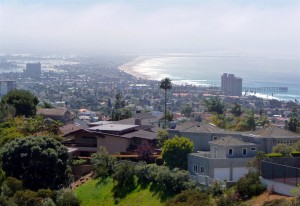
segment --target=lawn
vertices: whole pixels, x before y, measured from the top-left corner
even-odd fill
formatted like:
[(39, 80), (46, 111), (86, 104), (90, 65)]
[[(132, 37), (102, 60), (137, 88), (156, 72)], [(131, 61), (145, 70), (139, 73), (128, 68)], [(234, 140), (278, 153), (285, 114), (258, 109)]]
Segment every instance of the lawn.
[(133, 191), (128, 194), (123, 198), (114, 198), (114, 193), (112, 192), (113, 188), (113, 181), (109, 178), (106, 183), (100, 182), (99, 183), (99, 179), (95, 179), (91, 180), (77, 188), (75, 192), (77, 196), (81, 201), (81, 205), (86, 206), (111, 206), (115, 205), (122, 206), (159, 206), (164, 205), (164, 200), (159, 193), (156, 192), (149, 186), (143, 189), (142, 189), (140, 185), (136, 187)]

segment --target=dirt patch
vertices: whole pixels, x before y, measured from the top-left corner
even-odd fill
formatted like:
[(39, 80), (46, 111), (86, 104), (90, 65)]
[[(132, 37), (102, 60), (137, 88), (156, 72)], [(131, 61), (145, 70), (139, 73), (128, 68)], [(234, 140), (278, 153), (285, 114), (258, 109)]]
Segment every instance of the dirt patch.
[(92, 179), (93, 175), (93, 172), (90, 172), (90, 173), (82, 177), (76, 181), (71, 184), (70, 186), (72, 190), (73, 190), (80, 186), (88, 181)]
[(283, 199), (290, 200), (294, 197), (290, 197), (277, 194), (271, 194), (267, 192), (264, 193), (256, 197), (253, 201), (253, 203), (251, 200), (252, 206), (262, 206), (265, 202), (278, 199)]

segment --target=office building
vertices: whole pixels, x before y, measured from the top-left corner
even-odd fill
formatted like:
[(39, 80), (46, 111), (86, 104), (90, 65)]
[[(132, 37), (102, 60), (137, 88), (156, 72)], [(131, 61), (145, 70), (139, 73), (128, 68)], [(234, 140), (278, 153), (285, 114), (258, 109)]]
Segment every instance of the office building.
[(242, 78), (236, 77), (235, 78), (234, 74), (230, 74), (224, 73), (221, 77), (221, 88), (222, 92), (226, 95), (235, 96), (241, 96), (242, 94)]
[(23, 73), (25, 77), (36, 78), (40, 78), (41, 76), (41, 63), (39, 62), (37, 63), (28, 63), (26, 64), (26, 68)]
[(0, 96), (4, 96), (5, 95), (10, 91), (14, 89), (16, 89), (16, 81), (12, 80), (0, 80)]

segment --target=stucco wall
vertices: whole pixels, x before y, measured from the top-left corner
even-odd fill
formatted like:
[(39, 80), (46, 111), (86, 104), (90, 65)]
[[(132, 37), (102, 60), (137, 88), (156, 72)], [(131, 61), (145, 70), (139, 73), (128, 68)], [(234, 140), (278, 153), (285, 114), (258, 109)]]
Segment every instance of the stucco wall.
[(109, 153), (112, 154), (123, 152), (126, 152), (126, 149), (129, 147), (130, 143), (130, 139), (119, 137), (106, 135), (105, 138), (97, 138), (97, 147), (104, 146)]

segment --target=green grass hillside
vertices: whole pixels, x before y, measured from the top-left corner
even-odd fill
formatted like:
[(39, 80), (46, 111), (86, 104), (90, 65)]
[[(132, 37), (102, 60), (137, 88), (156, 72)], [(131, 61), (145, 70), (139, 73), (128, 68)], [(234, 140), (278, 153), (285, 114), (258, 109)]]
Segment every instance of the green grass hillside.
[(75, 192), (77, 196), (81, 201), (81, 206), (112, 206), (116, 205), (121, 206), (159, 206), (164, 205), (163, 203), (166, 197), (163, 196), (158, 192), (150, 185), (142, 189), (140, 185), (139, 185), (132, 191), (123, 198), (114, 197), (114, 187), (112, 179), (108, 178), (106, 183), (101, 182), (97, 179), (91, 180), (77, 188)]

